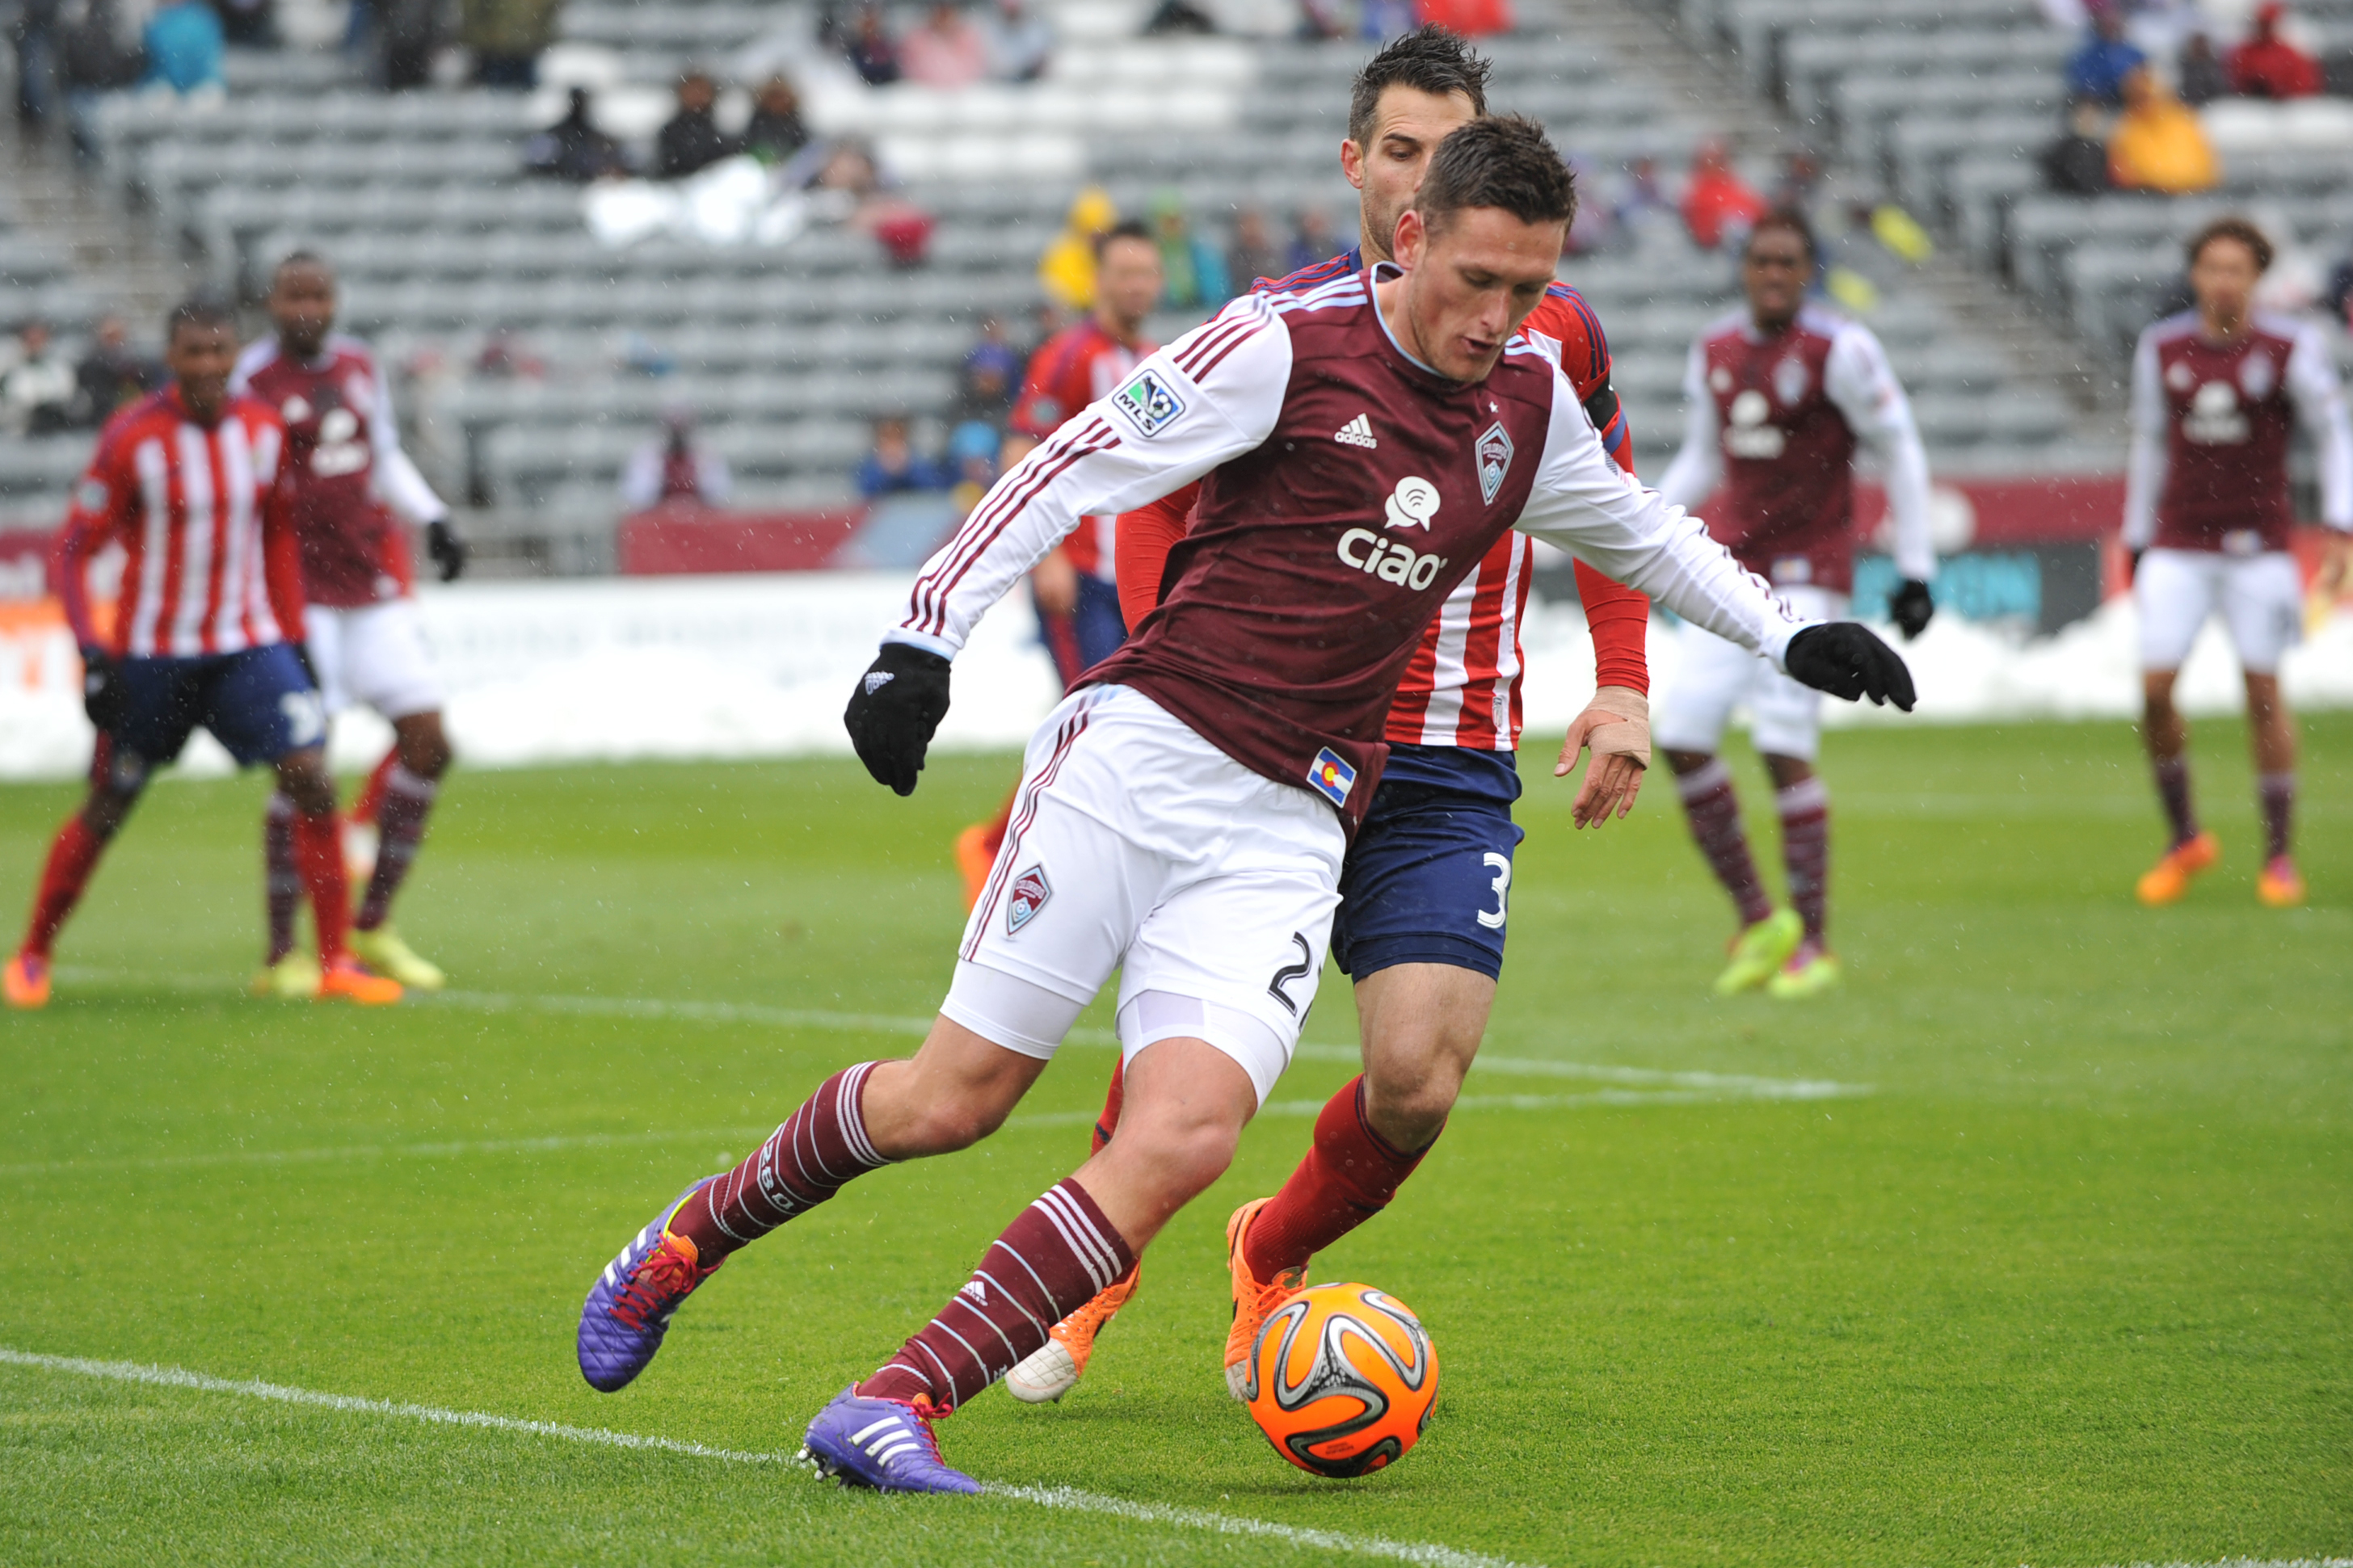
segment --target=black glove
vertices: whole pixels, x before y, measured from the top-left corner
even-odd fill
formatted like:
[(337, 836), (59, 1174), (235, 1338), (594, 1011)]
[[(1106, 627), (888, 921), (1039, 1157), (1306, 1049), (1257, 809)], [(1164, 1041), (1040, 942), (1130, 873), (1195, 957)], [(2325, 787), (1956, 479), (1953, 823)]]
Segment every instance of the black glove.
[(1915, 706), (1915, 689), (1908, 668), (1896, 652), (1862, 626), (1849, 621), (1808, 626), (1795, 635), (1788, 645), (1784, 660), (1788, 675), (1806, 685), (1851, 701), (1867, 695), (1875, 705), (1894, 704), (1907, 713)]
[(462, 574), (468, 561), (469, 547), (454, 531), (447, 519), (433, 521), (427, 526), (427, 547), (428, 557), (438, 565), (440, 581), (445, 584), (454, 582)]
[(1934, 614), (1934, 604), (1927, 583), (1907, 578), (1891, 598), (1889, 605), (1891, 618), (1908, 642), (1915, 638), (1930, 622)]
[(904, 643), (886, 643), (853, 691), (843, 719), (856, 752), (874, 778), (903, 797), (912, 795), (924, 763), (928, 743), (949, 706), (950, 662), (937, 654)]
[(121, 715), (123, 701), (119, 666), (113, 657), (100, 647), (91, 645), (79, 649), (84, 667), (84, 705), (86, 714), (96, 730), (109, 732)]

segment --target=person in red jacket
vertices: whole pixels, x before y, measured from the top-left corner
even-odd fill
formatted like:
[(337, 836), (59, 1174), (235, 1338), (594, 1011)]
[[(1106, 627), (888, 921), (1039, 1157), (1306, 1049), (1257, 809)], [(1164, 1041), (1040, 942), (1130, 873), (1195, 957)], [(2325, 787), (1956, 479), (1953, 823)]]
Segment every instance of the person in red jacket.
[(2279, 36), (2279, 26), (2287, 8), (2276, 0), (2271, 0), (2256, 9), (2252, 35), (2231, 51), (2225, 63), (2232, 91), (2242, 96), (2287, 100), (2318, 94), (2323, 79), (2318, 62)]

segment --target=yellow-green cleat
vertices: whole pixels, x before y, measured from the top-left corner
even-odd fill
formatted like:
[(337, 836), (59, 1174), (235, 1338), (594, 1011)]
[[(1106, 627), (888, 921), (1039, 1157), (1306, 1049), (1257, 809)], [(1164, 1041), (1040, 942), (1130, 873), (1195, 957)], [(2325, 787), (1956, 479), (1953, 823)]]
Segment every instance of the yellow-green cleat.
[(1749, 926), (1733, 941), (1731, 962), (1713, 984), (1717, 995), (1730, 995), (1762, 985), (1773, 978), (1797, 950), (1804, 936), (1803, 921), (1794, 910), (1781, 909)]
[(352, 952), (373, 970), (396, 981), (406, 988), (427, 992), (442, 990), (446, 984), (446, 975), (440, 968), (415, 952), (388, 924), (371, 931), (351, 930), (347, 942)]
[(313, 955), (298, 949), (290, 952), (274, 963), (267, 965), (255, 975), (250, 986), (252, 994), (257, 996), (280, 999), (309, 1001), (318, 993), (322, 976), (321, 967)]
[(1810, 942), (1802, 945), (1766, 984), (1767, 994), (1778, 1000), (1802, 1000), (1820, 995), (1837, 987), (1842, 980), (1839, 961), (1818, 943)]

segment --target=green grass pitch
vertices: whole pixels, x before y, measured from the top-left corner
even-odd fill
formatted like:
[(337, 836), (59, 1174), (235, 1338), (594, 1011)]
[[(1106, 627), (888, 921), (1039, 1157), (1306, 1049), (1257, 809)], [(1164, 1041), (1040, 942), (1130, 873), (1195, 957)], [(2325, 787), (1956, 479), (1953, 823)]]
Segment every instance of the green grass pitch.
[[(2353, 716), (2308, 724), (2302, 835), (2313, 907), (2274, 913), (2252, 898), (2257, 845), (2240, 726), (2200, 725), (2198, 786), (2226, 857), (2179, 907), (2146, 912), (2129, 894), (2159, 839), (2146, 775), (2124, 724), (1834, 733), (1834, 939), (1850, 969), (1846, 993), (1804, 1008), (1707, 994), (1729, 919), (1659, 778), (1630, 822), (1579, 836), (1533, 756), (1507, 968), (1488, 1051), (1517, 1070), (1481, 1072), (1440, 1149), (1388, 1213), (1325, 1255), (1317, 1275), (1372, 1280), (1414, 1305), (1441, 1350), (1445, 1391), (1425, 1442), (1395, 1470), (1354, 1484), (1315, 1481), (1284, 1467), (1221, 1389), (1223, 1217), (1288, 1173), (1310, 1123), (1281, 1104), (1250, 1128), (1233, 1173), (1170, 1226), (1080, 1391), (1042, 1411), (992, 1393), (942, 1428), (950, 1458), (987, 1479), (1145, 1504), (1145, 1518), (984, 1500), (886, 1499), (820, 1489), (797, 1469), (72, 1374), (51, 1364), (0, 1361), (0, 1561), (28, 1563), (1106, 1563), (1343, 1560), (1375, 1539), (1524, 1563), (2068, 1566), (2353, 1553)], [(0, 1347), (661, 1437), (751, 1454), (790, 1453), (813, 1410), (922, 1323), (1018, 1206), (1076, 1164), (1112, 1053), (1074, 1043), (1004, 1133), (968, 1154), (881, 1173), (737, 1259), (685, 1309), (653, 1370), (618, 1397), (586, 1390), (572, 1362), (575, 1313), (596, 1270), (683, 1183), (741, 1155), (832, 1068), (906, 1049), (943, 988), (960, 921), (947, 841), (1007, 787), (1008, 758), (947, 758), (902, 803), (843, 763), (583, 768), (454, 777), (402, 921), (466, 994), (376, 1015), (243, 999), (259, 942), (258, 779), (159, 785), (65, 938), (58, 1001), (44, 1015), (0, 1016), (0, 1214), (8, 1239)], [(69, 788), (0, 788), (0, 917), (16, 921)], [(1345, 984), (1330, 974), (1280, 1101), (1313, 1103), (1345, 1079), (1354, 1023)], [(1546, 1074), (1558, 1062), (1868, 1088), (1831, 1100), (1766, 1099), (1713, 1080)], [(1740, 773), (1764, 858), (1775, 861), (1766, 791), (1745, 754)], [(1233, 1534), (1202, 1513), (1293, 1532)]]

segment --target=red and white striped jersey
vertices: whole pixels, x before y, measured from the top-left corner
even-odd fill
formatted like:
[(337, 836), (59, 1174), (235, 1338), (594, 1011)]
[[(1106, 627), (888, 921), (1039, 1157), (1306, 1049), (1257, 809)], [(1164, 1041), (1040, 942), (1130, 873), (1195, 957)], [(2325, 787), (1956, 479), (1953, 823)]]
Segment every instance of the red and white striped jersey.
[(122, 409), (101, 432), (96, 456), (76, 489), (61, 544), (64, 607), (79, 641), (98, 645), (82, 569), (90, 554), (114, 542), (127, 552), (110, 650), (131, 658), (191, 658), (231, 653), (282, 641), (287, 619), (299, 626), (301, 605), (299, 562), (279, 482), (286, 431), (275, 410), (249, 398), (231, 397), (210, 426), (191, 420), (174, 386)]

